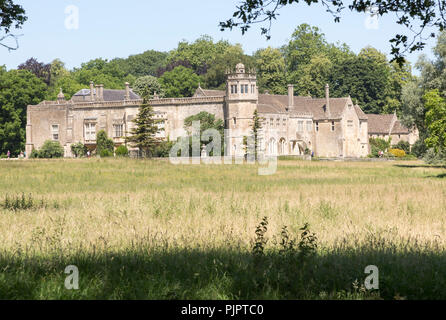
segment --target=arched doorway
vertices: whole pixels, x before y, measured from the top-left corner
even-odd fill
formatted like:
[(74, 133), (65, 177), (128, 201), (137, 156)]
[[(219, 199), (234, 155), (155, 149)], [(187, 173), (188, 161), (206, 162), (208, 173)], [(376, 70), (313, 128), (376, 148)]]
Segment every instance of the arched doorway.
[(275, 139), (273, 138), (271, 138), (268, 145), (268, 151), (269, 155), (277, 155), (277, 144)]
[(281, 138), (279, 141), (279, 155), (285, 155), (286, 153), (286, 142), (285, 138)]

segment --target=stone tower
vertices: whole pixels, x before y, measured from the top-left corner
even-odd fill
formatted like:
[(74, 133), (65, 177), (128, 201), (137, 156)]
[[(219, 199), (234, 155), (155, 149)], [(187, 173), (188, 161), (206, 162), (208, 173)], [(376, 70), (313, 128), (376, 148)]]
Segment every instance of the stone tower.
[(255, 72), (247, 71), (242, 63), (238, 63), (235, 70), (226, 72), (227, 77), (226, 84), (226, 96), (224, 112), (225, 120), (225, 127), (229, 133), (226, 138), (227, 155), (241, 157), (244, 155), (243, 137), (251, 135), (251, 130), (253, 114), (257, 107), (258, 99), (258, 91)]

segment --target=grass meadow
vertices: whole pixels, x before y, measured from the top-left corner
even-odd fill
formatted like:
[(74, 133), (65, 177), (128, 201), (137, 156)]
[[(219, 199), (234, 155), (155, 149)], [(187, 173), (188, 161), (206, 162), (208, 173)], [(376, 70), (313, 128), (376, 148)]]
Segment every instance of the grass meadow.
[[(0, 161), (0, 299), (446, 299), (446, 168), (426, 166), (421, 162), (338, 162), (286, 160), (279, 161), (277, 173), (270, 176), (259, 176), (255, 165), (174, 165), (161, 160), (103, 159), (80, 160)], [(364, 287), (365, 269), (369, 264), (379, 267), (379, 290), (369, 290)], [(67, 290), (64, 285), (67, 265), (76, 265), (79, 270), (79, 290)], [(259, 225), (267, 216), (267, 224)]]

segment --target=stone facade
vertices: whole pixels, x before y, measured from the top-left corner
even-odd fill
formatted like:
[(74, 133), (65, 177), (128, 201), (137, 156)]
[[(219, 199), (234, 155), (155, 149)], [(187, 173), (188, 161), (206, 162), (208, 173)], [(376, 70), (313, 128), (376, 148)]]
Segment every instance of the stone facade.
[[(185, 135), (184, 120), (189, 116), (206, 111), (225, 121), (225, 127), (229, 133), (226, 137), (227, 155), (241, 157), (246, 153), (242, 138), (251, 134), (253, 114), (256, 108), (262, 120), (259, 145), (266, 155), (302, 155), (310, 153), (322, 157), (364, 157), (368, 155), (368, 119), (359, 106), (354, 105), (350, 97), (340, 98), (330, 98), (328, 84), (326, 88), (326, 97), (322, 99), (294, 96), (292, 84), (288, 88), (288, 95), (280, 95), (258, 94), (255, 73), (244, 69), (244, 64), (238, 64), (234, 71), (227, 73), (226, 91), (206, 90), (199, 87), (192, 98), (156, 98), (149, 101), (152, 106), (164, 129), (158, 136), (174, 140)], [(96, 133), (100, 130), (105, 130), (114, 141), (116, 146), (125, 143), (124, 138), (130, 131), (142, 100), (126, 85), (126, 90), (108, 90), (99, 85), (95, 86), (92, 82), (89, 89), (84, 89), (75, 94), (70, 101), (66, 101), (61, 93), (56, 101), (45, 101), (37, 105), (29, 105), (27, 111), (26, 150), (29, 156), (33, 148), (40, 148), (45, 140), (58, 140), (64, 147), (66, 157), (71, 157), (71, 144), (79, 142), (85, 143), (92, 151), (96, 145)]]

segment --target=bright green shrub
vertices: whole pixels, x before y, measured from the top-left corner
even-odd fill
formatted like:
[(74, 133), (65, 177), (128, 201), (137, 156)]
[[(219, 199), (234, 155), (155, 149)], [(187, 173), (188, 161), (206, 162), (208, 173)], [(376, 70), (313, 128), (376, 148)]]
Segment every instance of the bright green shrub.
[(31, 154), (31, 158), (42, 158), (46, 159), (55, 158), (60, 158), (64, 156), (64, 150), (63, 148), (58, 141), (56, 141), (46, 140), (40, 150), (38, 150), (38, 151), (34, 149)]
[(80, 142), (77, 143), (72, 145), (71, 146), (71, 150), (75, 157), (77, 157), (77, 158), (86, 156), (87, 152), (87, 147), (83, 144)]
[(371, 155), (374, 157), (379, 157), (379, 151), (386, 151), (390, 146), (390, 142), (380, 138), (370, 138), (369, 141), (369, 143), (371, 147)]
[(113, 156), (114, 152), (114, 143), (112, 139), (109, 139), (105, 131), (104, 130), (100, 130), (97, 134), (96, 139), (97, 146), (96, 151), (101, 157), (108, 157)]
[(116, 152), (116, 156), (121, 157), (127, 157), (129, 155), (129, 151), (127, 147), (125, 145), (121, 145), (116, 149), (115, 154)]

